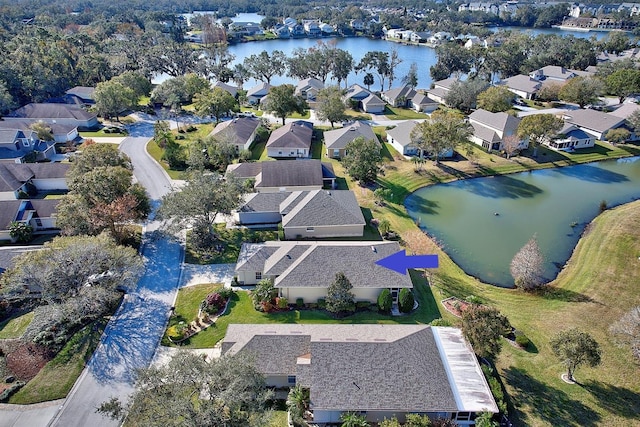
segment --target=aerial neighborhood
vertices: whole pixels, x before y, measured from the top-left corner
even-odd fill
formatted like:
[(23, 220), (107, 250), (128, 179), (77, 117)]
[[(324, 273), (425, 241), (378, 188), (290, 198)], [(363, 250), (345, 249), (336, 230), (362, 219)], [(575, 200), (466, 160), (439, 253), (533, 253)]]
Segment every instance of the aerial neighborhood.
[(29, 0), (3, 7), (0, 22), (0, 276), (0, 426), (167, 426), (334, 427), (561, 426), (634, 425), (640, 422), (640, 293), (640, 84), (640, 3), (483, 2), (425, 1), (400, 6), (388, 1), (299, 4), (283, 0), (262, 4), (217, 1), (95, 2), (83, 5), (54, 0), (48, 6)]

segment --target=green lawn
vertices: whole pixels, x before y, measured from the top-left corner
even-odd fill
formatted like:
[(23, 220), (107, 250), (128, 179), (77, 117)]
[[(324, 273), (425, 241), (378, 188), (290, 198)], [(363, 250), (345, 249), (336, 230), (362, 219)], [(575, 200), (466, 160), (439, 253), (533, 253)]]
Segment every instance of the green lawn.
[[(367, 323), (380, 323), (425, 324), (441, 317), (440, 309), (430, 289), (421, 273), (411, 269), (410, 273), (413, 282), (416, 299), (419, 303), (419, 308), (414, 312), (405, 316), (394, 317), (387, 315), (381, 315), (374, 311), (359, 312), (343, 319), (335, 319), (327, 311), (307, 309), (300, 310), (294, 309), (285, 312), (265, 313), (255, 310), (250, 295), (247, 291), (239, 291), (233, 296), (226, 313), (218, 318), (216, 324), (188, 339), (180, 346), (186, 348), (210, 348), (223, 338), (229, 324), (236, 323), (331, 323), (356, 324)], [(208, 284), (203, 286), (198, 290), (194, 290), (183, 294), (184, 289), (179, 292), (176, 304), (176, 315), (179, 307), (184, 322), (188, 322), (190, 313), (197, 313), (198, 304), (206, 294), (220, 285)], [(173, 321), (170, 326), (179, 320)]]
[(383, 114), (390, 120), (402, 120), (421, 119), (425, 119), (429, 116), (423, 113), (419, 113), (413, 110), (406, 108), (391, 107), (390, 105), (387, 105)]
[(93, 353), (98, 344), (107, 322), (106, 319), (101, 319), (87, 326), (74, 335), (60, 352), (30, 381), (14, 395), (10, 398), (9, 403), (20, 404), (29, 404), (65, 398)]
[(242, 243), (247, 242), (263, 242), (267, 240), (277, 240), (277, 231), (265, 230), (252, 230), (244, 228), (236, 229), (227, 229), (225, 224), (216, 224), (216, 234), (218, 238), (214, 241), (213, 245), (220, 245), (224, 248), (222, 252), (210, 254), (200, 254), (192, 247), (188, 233), (185, 258), (185, 263), (198, 264), (236, 263)]
[(18, 338), (22, 336), (28, 326), (31, 322), (35, 313), (29, 312), (19, 316), (6, 320), (0, 323), (0, 339), (5, 339)]
[(118, 132), (107, 133), (102, 130), (98, 130), (100, 131), (85, 131), (79, 132), (80, 136), (86, 139), (88, 138), (101, 137), (126, 137), (127, 135), (126, 133)]
[(345, 110), (345, 114), (347, 115), (349, 120), (361, 120), (365, 121), (370, 120), (372, 118), (370, 114), (364, 113), (350, 109), (346, 109), (348, 110)]
[(310, 117), (310, 110), (306, 110), (304, 114), (294, 113), (286, 117), (292, 119), (297, 119), (302, 120), (311, 118)]

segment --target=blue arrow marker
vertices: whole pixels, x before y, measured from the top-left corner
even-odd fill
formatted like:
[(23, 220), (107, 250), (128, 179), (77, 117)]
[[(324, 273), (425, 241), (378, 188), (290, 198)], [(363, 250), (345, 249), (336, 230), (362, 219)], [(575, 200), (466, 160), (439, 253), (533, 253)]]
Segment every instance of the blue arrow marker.
[(438, 268), (438, 255), (421, 255), (407, 256), (404, 249), (389, 256), (376, 261), (376, 264), (399, 273), (406, 275), (409, 268)]

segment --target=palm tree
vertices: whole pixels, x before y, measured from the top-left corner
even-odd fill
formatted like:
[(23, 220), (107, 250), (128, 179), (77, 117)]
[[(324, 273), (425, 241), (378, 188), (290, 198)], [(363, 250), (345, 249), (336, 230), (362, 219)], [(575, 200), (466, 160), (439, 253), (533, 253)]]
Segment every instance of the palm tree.
[(305, 412), (308, 410), (310, 401), (310, 393), (309, 389), (301, 387), (299, 384), (290, 389), (287, 399), (286, 404), (294, 426), (299, 427), (297, 426), (303, 427), (307, 426), (304, 416)]
[(344, 412), (340, 418), (342, 422), (342, 427), (370, 427), (370, 425), (367, 421), (365, 416), (355, 412)]

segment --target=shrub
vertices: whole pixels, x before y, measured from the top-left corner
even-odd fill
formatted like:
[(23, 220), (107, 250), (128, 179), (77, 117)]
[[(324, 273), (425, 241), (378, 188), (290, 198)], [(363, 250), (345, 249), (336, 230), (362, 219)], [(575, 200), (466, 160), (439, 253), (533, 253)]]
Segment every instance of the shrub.
[(439, 319), (435, 319), (432, 321), (430, 323), (431, 326), (440, 326), (445, 327), (452, 326), (450, 321), (447, 320), (442, 318), (437, 318)]
[(302, 298), (297, 298), (296, 301), (296, 307), (299, 308), (303, 308), (304, 306), (304, 299)]
[(379, 222), (378, 227), (380, 234), (385, 235), (389, 234), (391, 230), (391, 226), (389, 221), (386, 219), (384, 219)]
[(508, 415), (507, 407), (504, 396), (504, 392), (502, 386), (499, 381), (495, 376), (494, 370), (490, 366), (482, 365), (481, 367), (498, 407), (501, 413)]
[(356, 303), (356, 308), (361, 309), (369, 309), (369, 308), (371, 305), (371, 303), (367, 301), (359, 301), (357, 302)]
[(167, 332), (167, 336), (173, 341), (179, 341), (185, 338), (186, 326), (183, 324), (177, 324), (168, 328)]
[(471, 295), (467, 297), (466, 296), (465, 300), (470, 303), (473, 304), (482, 304), (482, 300), (478, 297), (474, 295)]
[(529, 346), (530, 342), (530, 341), (527, 336), (520, 332), (516, 333), (515, 341), (519, 346), (523, 348), (527, 348)]
[(268, 313), (272, 311), (274, 306), (273, 305), (270, 301), (263, 301), (260, 303), (261, 311)]
[(27, 383), (21, 381), (17, 381), (8, 388), (3, 391), (0, 395), (0, 402), (4, 402), (6, 401), (15, 393)]
[(27, 243), (32, 240), (33, 234), (33, 227), (27, 223), (16, 221), (12, 221), (9, 226), (10, 234), (11, 238), (19, 243)]
[(402, 288), (399, 294), (398, 304), (400, 312), (404, 313), (408, 313), (413, 310), (414, 302), (414, 298), (413, 294), (410, 289), (406, 288)]
[(277, 299), (276, 297), (276, 305), (278, 308), (279, 309), (284, 309), (288, 308), (288, 301), (286, 298), (282, 297), (278, 297)]
[(386, 314), (390, 312), (392, 306), (393, 300), (389, 289), (383, 289), (379, 295), (377, 302), (379, 311)]
[(323, 298), (319, 298), (317, 301), (318, 308), (323, 309), (327, 308), (326, 307), (326, 300)]
[(210, 313), (214, 313), (218, 311), (223, 308), (227, 301), (217, 292), (215, 292), (208, 295), (205, 299), (206, 305), (205, 310)]
[[(216, 290), (216, 292), (226, 300), (232, 297), (234, 293), (234, 291), (230, 288), (222, 287)], [(234, 277), (234, 280), (237, 284), (237, 277)]]

